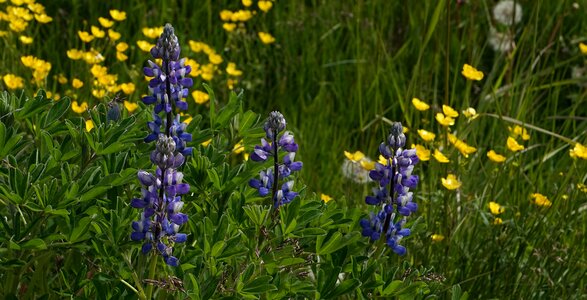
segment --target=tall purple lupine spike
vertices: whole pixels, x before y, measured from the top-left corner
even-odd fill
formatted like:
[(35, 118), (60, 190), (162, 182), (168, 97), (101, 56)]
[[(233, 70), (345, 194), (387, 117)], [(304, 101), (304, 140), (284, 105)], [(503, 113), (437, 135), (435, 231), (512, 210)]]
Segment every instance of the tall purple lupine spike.
[(131, 207), (142, 209), (141, 220), (132, 223), (133, 232), (130, 238), (135, 241), (144, 241), (142, 251), (145, 255), (155, 248), (169, 266), (175, 266), (179, 265), (179, 260), (173, 256), (173, 247), (175, 243), (184, 243), (187, 239), (187, 235), (178, 232), (181, 225), (187, 222), (188, 216), (180, 212), (184, 204), (180, 196), (189, 192), (189, 187), (188, 183), (182, 183), (183, 175), (178, 169), (185, 161), (185, 156), (192, 154), (192, 147), (186, 147), (186, 143), (191, 141), (192, 137), (190, 133), (185, 133), (186, 124), (180, 122), (178, 113), (174, 117), (174, 110), (187, 110), (187, 102), (183, 100), (188, 96), (188, 89), (193, 83), (191, 79), (186, 77), (191, 72), (191, 66), (185, 66), (185, 59), (179, 59), (180, 47), (172, 25), (166, 24), (163, 32), (157, 42), (156, 46), (151, 49), (152, 57), (162, 59), (162, 66), (158, 65), (152, 61), (148, 61), (149, 67), (144, 67), (144, 75), (154, 77), (149, 83), (149, 95), (143, 98), (144, 104), (155, 104), (152, 122), (148, 122), (148, 126), (151, 133), (145, 138), (145, 142), (156, 141), (156, 148), (149, 157), (156, 168), (154, 174), (143, 170), (138, 171), (138, 177), (143, 187), (142, 192), (142, 198), (132, 199)]
[[(293, 172), (301, 170), (303, 163), (300, 161), (294, 161), (296, 151), (298, 150), (298, 146), (295, 142), (293, 135), (289, 131), (279, 134), (286, 129), (286, 120), (280, 112), (275, 111), (270, 113), (268, 118), (264, 125), (264, 129), (266, 133), (266, 138), (261, 139), (261, 145), (257, 145), (251, 156), (251, 160), (259, 162), (264, 162), (272, 158), (274, 166), (260, 172), (260, 179), (250, 179), (249, 185), (258, 190), (260, 196), (267, 196), (271, 191), (271, 195), (275, 209), (294, 200), (298, 193), (292, 191), (294, 180), (285, 180)], [(282, 163), (279, 160), (279, 151), (285, 152)], [(281, 189), (278, 188), (281, 181)]]
[(398, 255), (406, 254), (406, 248), (398, 243), (402, 238), (410, 235), (410, 229), (404, 227), (407, 217), (417, 211), (417, 205), (413, 200), (413, 193), (409, 191), (417, 186), (419, 179), (417, 175), (412, 175), (413, 168), (419, 161), (415, 149), (403, 149), (406, 140), (401, 123), (397, 122), (392, 125), (391, 132), (386, 141), (380, 144), (379, 148), (381, 155), (387, 159), (387, 165), (376, 163), (375, 169), (369, 172), (370, 177), (373, 181), (378, 182), (378, 187), (373, 189), (375, 196), (367, 196), (365, 202), (370, 205), (380, 206), (380, 211), (376, 214), (372, 214), (370, 219), (362, 219), (360, 223), (362, 230), (362, 235), (374, 240), (384, 237), (387, 245)]

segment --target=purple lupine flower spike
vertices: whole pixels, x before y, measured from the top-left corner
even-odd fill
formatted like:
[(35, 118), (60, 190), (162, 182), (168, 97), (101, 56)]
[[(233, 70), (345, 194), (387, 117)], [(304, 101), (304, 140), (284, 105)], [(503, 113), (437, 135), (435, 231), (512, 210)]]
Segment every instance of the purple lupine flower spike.
[[(302, 169), (303, 163), (299, 161), (294, 161), (298, 146), (295, 142), (293, 134), (287, 131), (279, 135), (285, 130), (287, 122), (281, 113), (277, 111), (271, 112), (264, 125), (264, 129), (266, 133), (266, 138), (261, 138), (261, 145), (256, 145), (251, 155), (251, 160), (258, 162), (264, 162), (271, 159), (273, 160), (273, 166), (260, 172), (260, 178), (250, 179), (249, 185), (258, 190), (260, 196), (264, 197), (271, 193), (274, 206), (276, 209), (281, 205), (286, 204), (294, 200), (298, 193), (292, 191), (294, 180), (287, 180), (292, 173)], [(279, 152), (285, 152), (281, 163), (279, 160)]]
[(171, 25), (166, 23), (163, 32), (157, 42), (156, 46), (151, 49), (151, 56), (162, 59), (162, 66), (158, 65), (152, 61), (148, 61), (149, 66), (144, 68), (144, 74), (152, 78), (149, 83), (149, 94), (142, 99), (145, 104), (154, 104), (153, 121), (147, 123), (151, 133), (145, 138), (145, 142), (155, 141), (155, 149), (150, 156), (151, 161), (156, 167), (154, 174), (143, 170), (138, 171), (137, 175), (142, 186), (142, 198), (132, 199), (131, 207), (143, 209), (140, 220), (132, 223), (133, 231), (130, 238), (135, 241), (143, 241), (142, 251), (145, 255), (155, 249), (169, 266), (179, 266), (179, 259), (172, 255), (174, 243), (184, 243), (187, 239), (187, 235), (178, 232), (180, 227), (188, 221), (188, 215), (181, 213), (184, 203), (181, 199), (181, 195), (187, 194), (190, 188), (188, 184), (183, 182), (183, 173), (177, 170), (184, 164), (186, 156), (191, 155), (193, 149), (185, 145), (192, 140), (191, 134), (185, 132), (187, 124), (181, 123), (177, 112), (174, 117), (174, 111), (187, 109), (187, 103), (188, 89), (193, 83), (192, 79), (185, 77), (191, 72), (191, 66), (185, 66), (185, 59), (179, 60), (180, 48), (178, 40)]
[(415, 188), (419, 181), (419, 177), (412, 174), (414, 167), (419, 161), (415, 149), (403, 149), (406, 143), (406, 139), (401, 123), (397, 122), (392, 125), (390, 134), (384, 142), (379, 145), (380, 154), (388, 160), (386, 165), (376, 163), (375, 169), (370, 172), (369, 176), (373, 181), (378, 182), (378, 187), (373, 189), (373, 194), (365, 198), (366, 204), (378, 206), (380, 210), (376, 215), (372, 214), (370, 219), (361, 219), (362, 235), (375, 240), (384, 237), (387, 245), (398, 255), (404, 255), (407, 251), (405, 247), (399, 244), (402, 238), (410, 235), (410, 229), (404, 227), (407, 217), (416, 212), (418, 206), (413, 200), (413, 193), (409, 190)]

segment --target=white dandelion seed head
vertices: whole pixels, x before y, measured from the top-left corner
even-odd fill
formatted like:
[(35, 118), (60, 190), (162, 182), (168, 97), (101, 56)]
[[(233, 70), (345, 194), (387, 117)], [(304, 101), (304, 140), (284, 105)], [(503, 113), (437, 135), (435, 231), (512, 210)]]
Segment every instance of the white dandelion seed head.
[(493, 50), (497, 52), (508, 53), (512, 51), (515, 47), (515, 42), (512, 35), (508, 33), (497, 32), (493, 27), (490, 32), (488, 40), (489, 44)]
[(504, 25), (510, 26), (519, 23), (522, 19), (522, 6), (515, 1), (509, 0), (503, 0), (497, 3), (493, 9), (493, 16), (496, 21)]

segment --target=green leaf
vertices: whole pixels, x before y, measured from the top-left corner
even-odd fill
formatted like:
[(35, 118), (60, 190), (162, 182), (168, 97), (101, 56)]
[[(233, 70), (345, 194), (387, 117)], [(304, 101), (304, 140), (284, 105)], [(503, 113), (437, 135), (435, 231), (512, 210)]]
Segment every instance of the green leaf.
[(246, 133), (251, 127), (251, 126), (255, 124), (258, 119), (258, 115), (252, 111), (248, 111), (241, 115), (239, 119), (239, 129), (238, 129), (241, 134)]
[(382, 295), (392, 295), (396, 292), (402, 287), (403, 281), (399, 280), (394, 280), (396, 281), (392, 281), (382, 292)]
[(336, 298), (343, 295), (353, 291), (361, 285), (361, 283), (358, 279), (354, 278), (350, 278), (345, 280), (336, 287), (332, 292), (333, 293), (329, 293), (323, 298)]
[(208, 177), (212, 182), (214, 186), (217, 190), (221, 190), (221, 185), (219, 176), (215, 169), (207, 169)]
[(25, 103), (21, 110), (14, 113), (14, 117), (18, 119), (24, 119), (37, 114), (42, 111), (46, 109), (46, 106), (50, 105), (52, 102), (47, 100), (44, 91), (39, 91), (36, 96), (32, 99), (26, 99)]
[(216, 257), (218, 257), (222, 252), (226, 244), (226, 242), (222, 241), (217, 241), (212, 248), (211, 252), (211, 256)]
[(202, 83), (203, 86), (208, 93), (209, 94), (210, 102), (209, 100), (210, 106), (209, 114), (210, 118), (210, 124), (214, 125), (216, 121), (216, 98), (212, 88), (205, 83)]
[(45, 243), (42, 239), (38, 238), (34, 238), (34, 239), (28, 241), (21, 245), (21, 248), (24, 249), (43, 250), (47, 249), (47, 247)]
[(70, 236), (70, 242), (74, 243), (80, 241), (82, 237), (86, 234), (89, 228), (91, 220), (89, 217), (84, 217), (79, 221), (77, 225), (73, 230)]
[(316, 248), (317, 246), (316, 253), (319, 255), (323, 255), (331, 253), (337, 250), (342, 247), (342, 235), (341, 233), (337, 231), (324, 243), (320, 246), (317, 243)]
[(305, 228), (301, 230), (292, 232), (294, 233), (294, 234), (302, 237), (315, 236), (322, 236), (326, 234), (327, 232), (326, 230), (319, 228), (315, 228), (309, 227), (311, 228)]
[(46, 128), (54, 122), (63, 116), (68, 110), (71, 104), (71, 100), (67, 97), (64, 97), (58, 101), (53, 103), (53, 105), (47, 114), (45, 120), (43, 127)]
[(265, 293), (271, 291), (277, 290), (277, 286), (268, 283), (272, 280), (272, 277), (268, 275), (263, 275), (265, 276), (260, 276), (249, 282), (245, 284), (244, 288), (242, 290), (243, 293), (258, 294)]

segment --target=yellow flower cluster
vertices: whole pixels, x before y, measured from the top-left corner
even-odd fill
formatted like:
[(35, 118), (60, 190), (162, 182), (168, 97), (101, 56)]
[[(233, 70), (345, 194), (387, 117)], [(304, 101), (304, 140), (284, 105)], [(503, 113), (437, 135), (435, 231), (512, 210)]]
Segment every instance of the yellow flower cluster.
[(21, 61), (25, 67), (29, 68), (33, 71), (33, 75), (34, 83), (38, 86), (43, 86), (46, 79), (52, 67), (50, 63), (41, 59), (37, 58), (33, 56), (22, 56)]
[(573, 149), (570, 150), (570, 156), (573, 158), (579, 158), (586, 159), (587, 161), (587, 147), (579, 143), (576, 143)]
[[(213, 79), (216, 73), (220, 73), (217, 66), (223, 62), (223, 58), (211, 47), (207, 44), (203, 42), (190, 40), (188, 43), (191, 50), (196, 53), (202, 53), (206, 54), (209, 63), (204, 65), (199, 64), (197, 61), (190, 59), (186, 60), (186, 65), (190, 65), (192, 68), (191, 76), (196, 77), (200, 76), (204, 80), (209, 81)], [(233, 67), (236, 69), (236, 66)]]
[(22, 89), (24, 86), (24, 82), (23, 78), (18, 76), (14, 74), (7, 74), (2, 77), (2, 78), (6, 87), (7, 87), (12, 90), (18, 89)]
[(526, 141), (530, 139), (530, 135), (528, 133), (526, 129), (520, 126), (516, 125), (514, 128), (510, 127), (508, 127), (510, 134), (506, 142), (506, 145), (509, 150), (513, 152), (517, 152), (522, 150), (526, 148), (516, 140), (519, 136), (522, 140)]
[(470, 153), (471, 154), (477, 151), (477, 149), (467, 144), (463, 141), (459, 139), (454, 135), (449, 133), (448, 138), (449, 142), (455, 146), (463, 156), (468, 157)]
[[(21, 1), (16, 1), (11, 1), (12, 5), (8, 5), (5, 9), (5, 11), (0, 11), (0, 21), (8, 22), (8, 27), (12, 32), (21, 33), (26, 30), (30, 22), (34, 20), (39, 23), (45, 24), (51, 22), (53, 19), (45, 13), (45, 7), (41, 4), (35, 2), (35, 0)], [(22, 34), (19, 38), (22, 43), (29, 44), (33, 42), (33, 38)], [(4, 36), (8, 34), (6, 31), (0, 31), (0, 36)]]
[[(368, 171), (375, 169), (375, 164), (372, 160), (365, 156), (365, 154), (360, 151), (357, 151), (353, 153), (346, 151), (344, 151), (344, 153), (345, 157), (353, 163), (358, 164), (365, 170)], [(382, 163), (383, 164), (387, 164), (386, 160), (383, 160), (386, 162)], [(381, 156), (380, 159), (381, 161)]]
[(533, 193), (532, 195), (531, 193), (532, 202), (537, 205), (539, 206), (546, 207), (550, 207), (552, 204), (552, 202), (545, 196), (539, 193)]
[[(246, 8), (235, 11), (225, 10), (220, 11), (220, 19), (224, 22), (222, 26), (225, 31), (229, 32), (234, 32), (238, 28), (244, 28), (246, 22), (250, 21), (258, 12), (249, 9), (253, 5), (252, 0), (242, 0), (242, 4)], [(275, 39), (270, 33), (258, 31), (258, 36), (260, 40), (263, 44), (270, 44), (275, 42)], [(266, 14), (273, 6), (273, 1), (259, 0), (257, 3), (259, 10)]]

